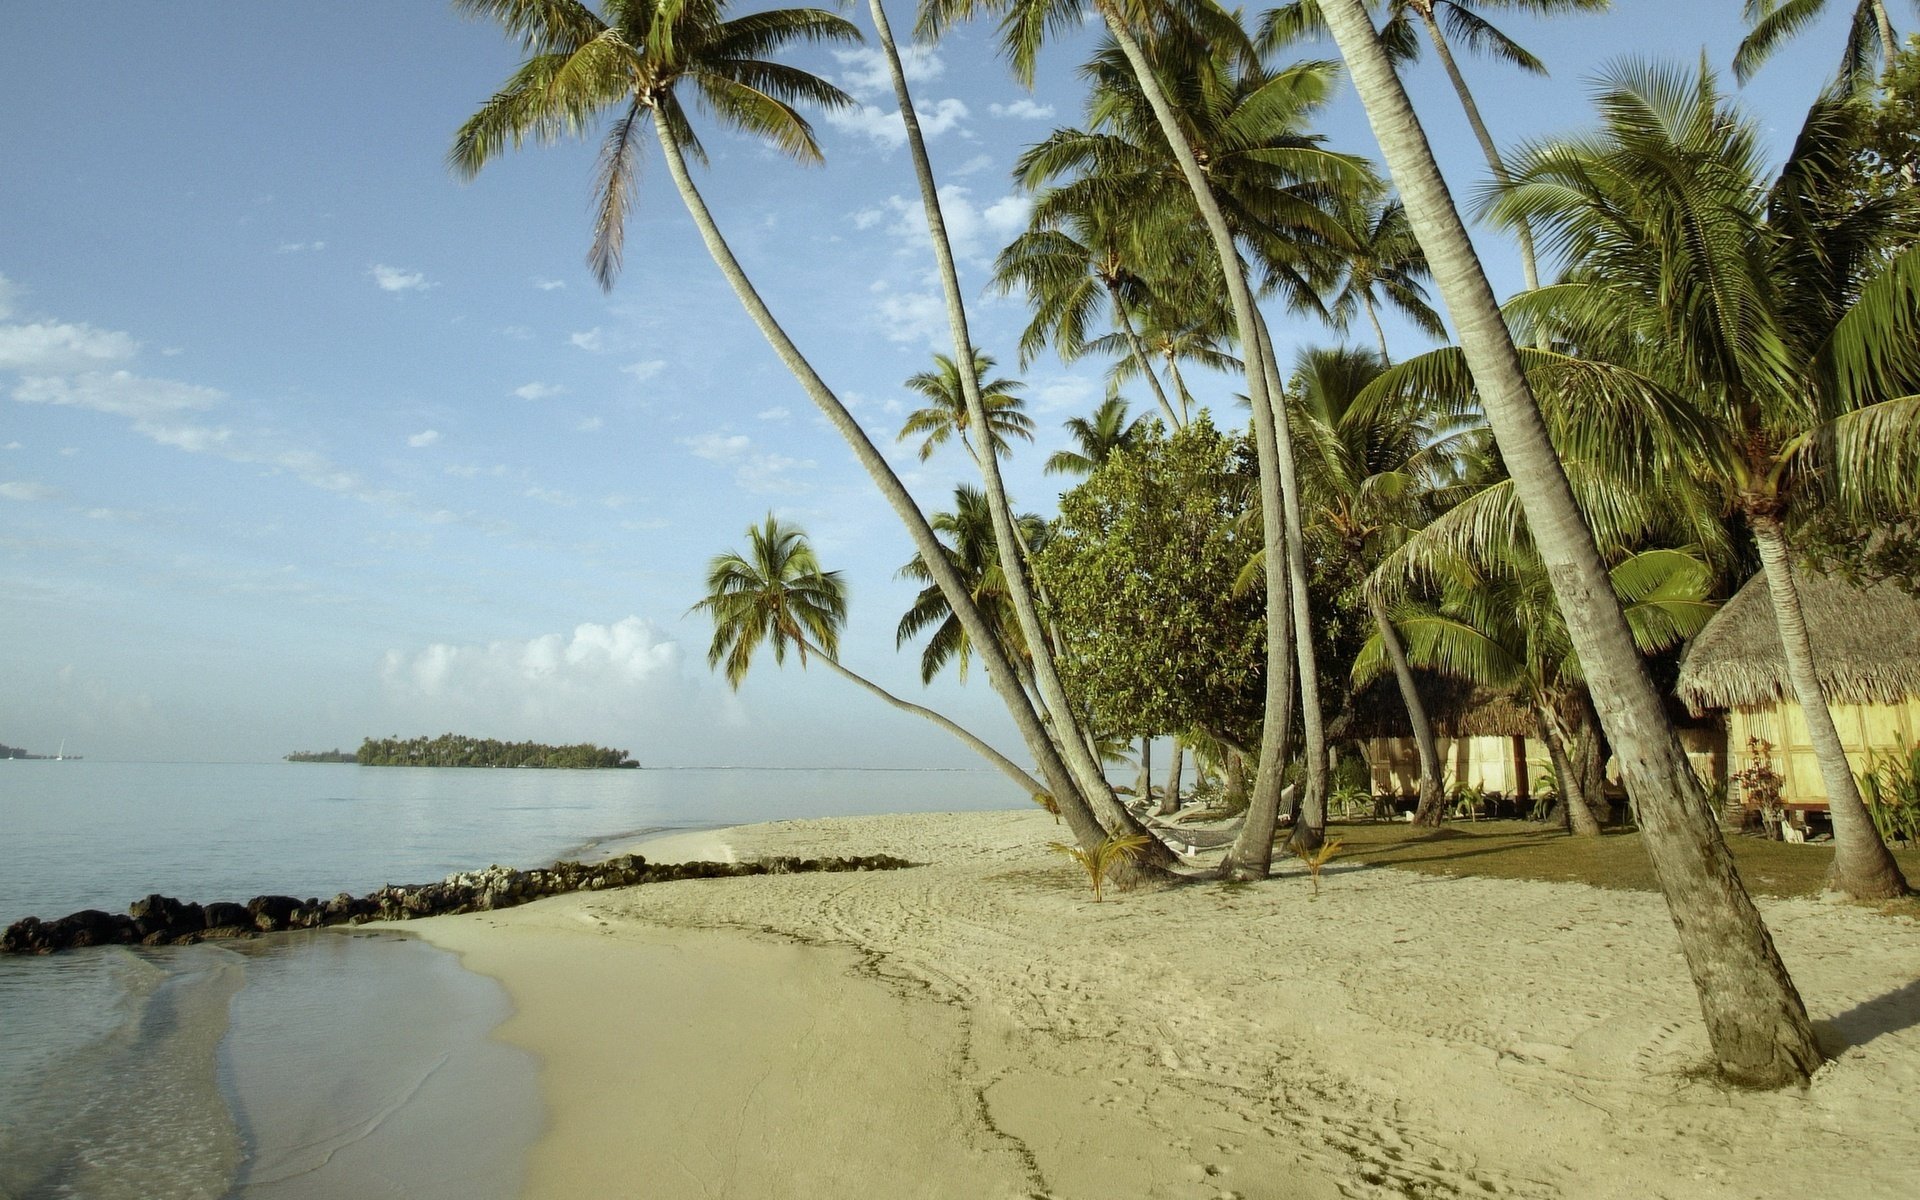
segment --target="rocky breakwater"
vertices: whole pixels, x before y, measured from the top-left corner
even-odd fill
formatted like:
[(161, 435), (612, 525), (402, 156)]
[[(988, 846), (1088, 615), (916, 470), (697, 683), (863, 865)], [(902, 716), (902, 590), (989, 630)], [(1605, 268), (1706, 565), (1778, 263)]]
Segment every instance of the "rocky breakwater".
[(134, 902), (124, 914), (89, 909), (50, 921), (28, 916), (0, 933), (0, 954), (43, 954), (90, 946), (119, 944), (176, 945), (285, 931), (503, 909), (553, 895), (676, 880), (796, 873), (890, 870), (914, 865), (902, 859), (880, 855), (808, 859), (779, 857), (741, 863), (696, 862), (652, 865), (639, 855), (622, 855), (591, 864), (568, 861), (524, 871), (496, 865), (419, 885), (390, 885), (359, 897), (344, 892), (328, 900), (274, 895), (259, 896), (246, 903), (191, 903), (156, 894)]

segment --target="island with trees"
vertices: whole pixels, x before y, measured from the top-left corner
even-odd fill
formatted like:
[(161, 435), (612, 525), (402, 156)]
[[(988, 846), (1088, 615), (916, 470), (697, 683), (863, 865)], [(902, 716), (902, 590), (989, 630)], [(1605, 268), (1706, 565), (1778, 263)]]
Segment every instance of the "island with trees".
[(358, 759), (356, 753), (335, 748), (327, 751), (295, 751), (284, 756), (284, 761), (296, 763), (356, 763)]
[(559, 746), (528, 742), (511, 742), (446, 733), (433, 737), (365, 739), (351, 760), (364, 766), (538, 768), (574, 769), (637, 768), (640, 764), (625, 750), (600, 747), (587, 743)]

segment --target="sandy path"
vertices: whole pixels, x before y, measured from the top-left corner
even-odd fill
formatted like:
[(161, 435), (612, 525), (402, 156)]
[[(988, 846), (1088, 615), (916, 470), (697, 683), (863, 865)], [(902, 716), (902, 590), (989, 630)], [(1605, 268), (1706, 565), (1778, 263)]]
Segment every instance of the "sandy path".
[[(505, 913), (428, 923), (548, 931), (604, 922), (601, 946), (725, 928), (759, 930), (761, 937), (718, 936), (702, 953), (729, 945), (774, 954), (778, 938), (851, 947), (831, 958), (794, 950), (791, 963), (743, 964), (743, 980), (784, 978), (812, 963), (831, 978), (802, 1002), (829, 1014), (856, 992), (904, 1023), (928, 1057), (907, 1067), (898, 1095), (851, 1088), (822, 1103), (859, 1126), (907, 1124), (886, 1115), (912, 1095), (954, 1118), (932, 1141), (964, 1149), (950, 1175), (964, 1195), (1218, 1197), (1459, 1196), (1896, 1198), (1911, 1195), (1920, 1146), (1910, 1106), (1920, 1084), (1920, 925), (1844, 906), (1795, 901), (1764, 906), (1784, 956), (1837, 1055), (1806, 1094), (1734, 1094), (1701, 1077), (1705, 1041), (1669, 920), (1659, 897), (1565, 885), (1440, 878), (1396, 871), (1329, 868), (1317, 901), (1294, 871), (1249, 887), (1200, 886), (1089, 903), (1070, 866), (1042, 849), (1054, 828), (1042, 813), (857, 818), (743, 827), (644, 847), (654, 859), (885, 851), (931, 864), (902, 872), (687, 882), (560, 899)], [(502, 977), (522, 1013), (503, 1033), (555, 1062), (592, 1039), (542, 1017), (536, 978), (568, 979), (579, 1014), (653, 1003), (582, 976), (581, 935), (530, 934), (511, 952), (498, 931), (462, 947), (473, 967)], [(878, 1173), (895, 1157), (883, 1138), (868, 1146), (857, 1187), (713, 1191), (710, 1180), (671, 1195), (808, 1196), (892, 1194)], [(550, 1071), (556, 1141), (581, 1076)], [(834, 1052), (890, 1060), (900, 1044), (855, 1036)], [(726, 1029), (714, 1013), (683, 1030), (709, 1052)], [(718, 1058), (759, 1061), (762, 1050), (730, 1038)], [(647, 1084), (685, 1080), (679, 1065)], [(524, 946), (556, 945), (551, 961)], [(834, 1153), (860, 1156), (857, 1138)]]

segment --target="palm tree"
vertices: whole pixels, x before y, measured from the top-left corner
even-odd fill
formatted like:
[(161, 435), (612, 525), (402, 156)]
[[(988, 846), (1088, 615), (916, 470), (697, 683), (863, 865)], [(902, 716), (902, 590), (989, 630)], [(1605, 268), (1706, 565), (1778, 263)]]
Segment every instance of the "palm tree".
[(793, 105), (798, 101), (833, 106), (852, 103), (843, 92), (813, 75), (763, 57), (794, 42), (856, 42), (857, 30), (835, 14), (810, 9), (770, 10), (727, 19), (723, 0), (605, 0), (603, 17), (577, 0), (454, 0), (461, 11), (494, 20), (521, 43), (531, 56), (460, 130), (449, 158), (456, 171), (469, 177), (506, 149), (579, 133), (602, 113), (616, 113), (601, 152), (599, 215), (591, 261), (603, 287), (618, 273), (625, 216), (634, 191), (642, 129), (650, 121), (668, 171), (711, 256), (772, 350), (847, 444), (905, 526), (961, 621), (980, 644), (991, 684), (1006, 706), (1077, 840), (1091, 848), (1107, 838), (1077, 771), (1064, 761), (958, 578), (938, 553), (939, 541), (910, 494), (871, 439), (779, 324), (727, 244), (688, 170), (687, 156), (704, 157), (678, 93), (690, 87), (712, 114), (805, 163), (821, 157), (810, 126)]
[[(1380, 375), (1385, 362), (1368, 351), (1318, 349), (1301, 353), (1294, 376), (1303, 446), (1304, 501), (1310, 523), (1332, 539), (1340, 555), (1357, 564), (1375, 564), (1436, 513), (1436, 498), (1455, 481), (1454, 457), (1462, 439), (1477, 435), (1481, 423), (1469, 418), (1442, 419), (1419, 402), (1360, 403), (1361, 393)], [(1365, 599), (1381, 651), (1393, 672), (1409, 717), (1422, 771), (1415, 823), (1438, 827), (1444, 816), (1443, 767), (1412, 669), (1385, 600), (1371, 592)]]
[(1044, 469), (1047, 474), (1070, 474), (1084, 476), (1092, 473), (1116, 451), (1130, 448), (1137, 443), (1144, 432), (1146, 418), (1141, 416), (1128, 421), (1128, 401), (1117, 395), (1111, 395), (1098, 406), (1090, 418), (1074, 417), (1064, 421), (1064, 427), (1077, 446), (1077, 450), (1061, 450), (1048, 457)]
[(1646, 671), (1592, 535), (1574, 499), (1497, 302), (1410, 102), (1360, 0), (1320, 0), (1328, 27), (1338, 45), (1450, 314), (1505, 463), (1617, 757), (1696, 987), (1720, 1073), (1747, 1086), (1804, 1085), (1822, 1059), (1805, 1009), (1758, 913), (1742, 886), (1723, 839)]
[[(1503, 185), (1508, 179), (1506, 167), (1453, 53), (1446, 31), (1468, 48), (1483, 51), (1533, 74), (1546, 75), (1544, 63), (1476, 12), (1476, 8), (1518, 9), (1544, 15), (1568, 11), (1596, 12), (1609, 8), (1609, 0), (1462, 0), (1387, 0), (1388, 18), (1381, 36), (1397, 63), (1418, 57), (1418, 41), (1412, 34), (1411, 23), (1418, 21), (1433, 47), (1473, 131), (1494, 179)], [(1320, 0), (1290, 0), (1270, 12), (1261, 26), (1263, 43), (1271, 46), (1326, 28)], [(1526, 290), (1539, 288), (1537, 256), (1530, 230), (1523, 224), (1516, 226)]]
[(1347, 331), (1357, 310), (1364, 313), (1376, 336), (1382, 363), (1392, 362), (1378, 310), (1383, 303), (1391, 305), (1423, 332), (1438, 340), (1446, 339), (1445, 325), (1429, 303), (1422, 281), (1430, 274), (1400, 202), (1383, 196), (1368, 198), (1348, 197), (1334, 210), (1341, 236), (1333, 254), (1339, 274), (1338, 288), (1325, 307), (1335, 329)]
[[(1063, 735), (1054, 743), (1065, 759), (1063, 765), (1095, 818), (1113, 836), (1138, 840), (1144, 850), (1128, 859), (1126, 870), (1133, 881), (1157, 874), (1175, 861), (1173, 854), (1118, 801), (1059, 678), (1028, 577), (1024, 545), (1017, 532), (1009, 497), (1000, 473), (997, 453), (976, 456), (995, 530), (1008, 601), (1027, 646), (1037, 706)], [(936, 183), (898, 50), (882, 0), (870, 0), (869, 8), (901, 112), (947, 313), (971, 430), (978, 445), (992, 444), (992, 428), (972, 361), (973, 342)], [(922, 544), (921, 554), (933, 554), (932, 548)]]
[[(1827, 7), (1827, 0), (1745, 0), (1743, 15), (1750, 31), (1737, 49), (1733, 62), (1736, 78), (1744, 85), (1781, 45), (1818, 19)], [(1859, 93), (1871, 88), (1876, 61), (1890, 63), (1900, 46), (1888, 10), (1886, 0), (1858, 0), (1851, 17), (1837, 77), (1848, 92)]]
[(770, 646), (776, 663), (783, 663), (790, 646), (804, 669), (810, 657), (895, 707), (930, 720), (967, 744), (1015, 781), (1030, 796), (1046, 795), (1045, 787), (982, 740), (938, 712), (899, 698), (838, 662), (839, 637), (846, 617), (846, 592), (839, 572), (822, 571), (803, 530), (781, 522), (770, 511), (762, 525), (747, 527), (748, 552), (729, 552), (716, 556), (709, 565), (706, 596), (688, 611), (708, 611), (716, 627), (708, 656), (710, 668), (724, 664), (729, 686), (739, 689), (760, 646)]
[[(968, 586), (972, 601), (987, 617), (999, 644), (1025, 686), (1032, 686), (1031, 657), (1011, 607), (991, 513), (982, 489), (961, 483), (955, 489), (953, 510), (934, 513), (929, 520), (942, 538), (942, 552)], [(903, 645), (932, 630), (921, 656), (922, 682), (929, 683), (951, 663), (962, 681), (967, 677), (974, 642), (968, 631), (957, 619), (946, 596), (934, 583), (926, 562), (918, 554), (898, 571), (899, 576), (925, 585), (897, 624), (896, 645)], [(1031, 550), (1045, 534), (1045, 524), (1036, 514), (1026, 513), (1016, 517), (1016, 528)]]
[[(1145, 351), (1140, 355), (1119, 353), (1118, 334), (1107, 334), (1088, 343), (1094, 350), (1113, 355), (1114, 364), (1109, 371), (1109, 387), (1116, 389), (1140, 374), (1152, 375), (1147, 356), (1160, 360), (1178, 401), (1181, 427), (1189, 421), (1195, 402), (1180, 369), (1183, 362), (1226, 375), (1244, 371), (1244, 363), (1225, 348), (1231, 333), (1231, 314), (1218, 303), (1218, 292), (1207, 293), (1203, 288), (1172, 289), (1164, 276), (1142, 306), (1138, 339)], [(1195, 272), (1188, 281), (1199, 283), (1205, 277)]]
[(1787, 521), (1811, 502), (1850, 500), (1866, 508), (1911, 512), (1920, 502), (1913, 464), (1920, 455), (1920, 327), (1920, 244), (1898, 208), (1847, 187), (1837, 168), (1850, 157), (1856, 108), (1831, 96), (1818, 102), (1778, 179), (1765, 179), (1757, 129), (1721, 101), (1711, 75), (1623, 66), (1604, 79), (1598, 103), (1606, 118), (1597, 133), (1531, 148), (1495, 215), (1530, 220), (1568, 250), (1567, 280), (1528, 308), (1541, 327), (1592, 358), (1635, 373), (1640, 391), (1691, 417), (1673, 437), (1694, 478), (1743, 516), (1768, 577), (1789, 676), (1806, 718), (1832, 814), (1836, 850), (1829, 886), (1857, 899), (1905, 895), (1908, 884), (1867, 814), (1822, 693), (1793, 578)]
[[(968, 413), (959, 370), (951, 356), (934, 353), (935, 369), (918, 373), (906, 380), (907, 387), (927, 399), (930, 405), (910, 413), (899, 435), (900, 442), (922, 435), (919, 458), (925, 462), (948, 438), (957, 436), (969, 455), (977, 459), (977, 452), (968, 435)], [(1011, 454), (1009, 439), (1016, 437), (1032, 441), (1034, 422), (1021, 411), (1025, 403), (1016, 393), (1023, 385), (1018, 381), (1003, 378), (981, 383), (980, 392), (996, 454), (1003, 458)], [(995, 365), (995, 359), (975, 348), (973, 356), (975, 377), (985, 380)]]

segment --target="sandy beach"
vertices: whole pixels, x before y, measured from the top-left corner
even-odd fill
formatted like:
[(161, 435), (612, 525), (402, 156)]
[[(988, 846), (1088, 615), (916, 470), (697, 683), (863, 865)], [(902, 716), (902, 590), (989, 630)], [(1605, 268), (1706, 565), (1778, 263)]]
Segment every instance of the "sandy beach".
[(927, 865), (895, 872), (692, 881), (554, 898), (509, 911), (420, 921), (410, 927), (504, 984), (516, 1011), (495, 1035), (537, 1054), (549, 1124), (530, 1161), (528, 1196), (769, 1197), (1447, 1197), (1906, 1198), (1920, 1164), (1920, 923), (1825, 901), (1763, 901), (1765, 914), (1832, 1057), (1807, 1092), (1734, 1093), (1706, 1077), (1704, 1033), (1667, 913), (1659, 896), (1575, 885), (1441, 877), (1334, 863), (1315, 899), (1295, 862), (1259, 885), (1198, 885), (1091, 902), (1077, 868), (1044, 848), (1058, 834), (1046, 814), (1017, 812), (851, 818), (749, 826), (654, 841), (637, 848), (656, 861), (889, 852)]

